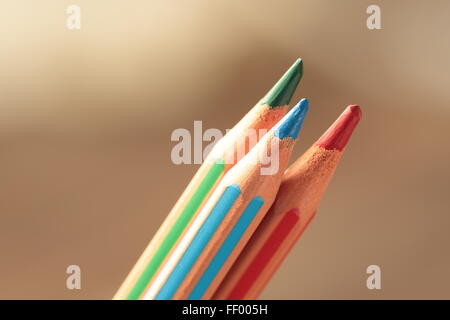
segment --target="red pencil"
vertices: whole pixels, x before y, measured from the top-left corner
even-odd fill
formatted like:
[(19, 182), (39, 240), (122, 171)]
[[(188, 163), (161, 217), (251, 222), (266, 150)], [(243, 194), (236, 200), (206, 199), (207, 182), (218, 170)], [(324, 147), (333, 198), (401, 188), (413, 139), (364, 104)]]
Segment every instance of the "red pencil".
[(225, 299), (229, 300), (246, 299), (256, 299), (259, 295), (314, 216), (324, 193), (355, 127), (361, 118), (361, 112), (359, 106), (351, 105), (345, 109), (343, 113), (312, 147), (303, 154), (285, 173), (277, 196), (271, 208), (215, 293), (212, 299)]

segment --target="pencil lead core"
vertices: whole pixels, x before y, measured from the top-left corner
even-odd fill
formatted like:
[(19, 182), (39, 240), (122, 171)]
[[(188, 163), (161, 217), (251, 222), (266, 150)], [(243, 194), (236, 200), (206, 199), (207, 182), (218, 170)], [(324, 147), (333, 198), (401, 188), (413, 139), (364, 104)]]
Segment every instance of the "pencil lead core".
[(308, 106), (309, 104), (308, 99), (304, 98), (285, 115), (274, 127), (275, 135), (281, 139), (283, 139), (290, 136), (293, 140), (297, 138), (303, 122), (309, 107)]
[(336, 149), (342, 151), (347, 144), (354, 130), (361, 118), (362, 114), (360, 107), (356, 105), (349, 105), (344, 111), (338, 118), (319, 139), (315, 144), (321, 146), (326, 149)]
[(272, 108), (287, 105), (289, 104), (293, 95), (302, 76), (303, 72), (303, 64), (301, 59), (297, 59), (295, 62), (288, 70), (272, 88), (260, 101), (261, 104), (266, 104)]

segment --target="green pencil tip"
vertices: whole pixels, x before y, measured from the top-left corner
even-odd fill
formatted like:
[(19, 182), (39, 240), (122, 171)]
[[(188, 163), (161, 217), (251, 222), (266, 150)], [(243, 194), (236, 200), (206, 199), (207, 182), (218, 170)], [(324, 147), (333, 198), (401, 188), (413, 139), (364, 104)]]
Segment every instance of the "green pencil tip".
[(260, 102), (262, 104), (266, 104), (272, 108), (287, 105), (289, 104), (293, 95), (302, 76), (303, 72), (303, 64), (301, 59), (297, 59), (295, 62), (281, 78), (265, 96)]

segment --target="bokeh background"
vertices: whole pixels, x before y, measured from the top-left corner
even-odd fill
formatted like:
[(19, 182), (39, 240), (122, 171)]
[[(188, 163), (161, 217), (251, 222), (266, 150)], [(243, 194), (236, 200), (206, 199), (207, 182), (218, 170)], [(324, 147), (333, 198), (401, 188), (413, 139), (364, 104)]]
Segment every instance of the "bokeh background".
[[(450, 216), (449, 193), (450, 40), (450, 1), (317, 1), (272, 1), (250, 0), (190, 1), (99, 0), (43, 1), (5, 0), (0, 9), (0, 299), (111, 299), (198, 166), (172, 164), (170, 133), (177, 128), (193, 129), (193, 120), (203, 120), (203, 128), (230, 128), (273, 84), (298, 56), (303, 58), (305, 74), (294, 99), (309, 97), (311, 108), (293, 157), (300, 155), (349, 104), (360, 104), (364, 114), (323, 201), (317, 216), (261, 297), (269, 299), (387, 299), (450, 298)], [(74, 263), (82, 267), (82, 290), (66, 290), (66, 267)], [(382, 290), (366, 289), (366, 267), (375, 263), (382, 268)], [(373, 3), (381, 6), (382, 31), (366, 29), (366, 8)], [(67, 8), (71, 3), (81, 6), (81, 30), (66, 29)]]

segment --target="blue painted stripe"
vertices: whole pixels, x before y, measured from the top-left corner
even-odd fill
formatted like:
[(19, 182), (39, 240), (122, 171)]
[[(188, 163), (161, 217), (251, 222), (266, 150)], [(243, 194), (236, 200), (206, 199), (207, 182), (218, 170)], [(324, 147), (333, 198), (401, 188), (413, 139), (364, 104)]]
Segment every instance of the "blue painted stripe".
[(201, 299), (205, 292), (232, 252), (238, 243), (264, 202), (263, 197), (258, 196), (253, 198), (246, 208), (228, 236), (225, 240), (213, 259), (188, 298), (190, 300), (197, 300)]
[(225, 189), (223, 193), (188, 247), (183, 255), (166, 281), (155, 298), (157, 300), (167, 300), (171, 299), (184, 279), (187, 275), (208, 243), (211, 238), (234, 203), (240, 193), (240, 187), (234, 184)]

